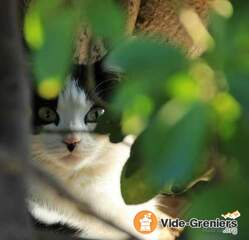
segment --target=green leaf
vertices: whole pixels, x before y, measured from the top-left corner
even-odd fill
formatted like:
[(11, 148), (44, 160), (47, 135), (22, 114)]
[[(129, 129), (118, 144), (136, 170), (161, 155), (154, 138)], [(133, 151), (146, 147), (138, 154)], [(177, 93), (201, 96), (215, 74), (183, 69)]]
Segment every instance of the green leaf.
[(238, 123), (238, 125), (235, 133), (232, 138), (227, 141), (223, 142), (222, 143), (222, 152), (230, 159), (235, 159), (239, 165), (241, 170), (239, 175), (242, 175), (249, 180), (248, 171), (249, 167), (248, 154), (249, 132), (249, 119), (247, 114), (244, 114), (243, 116)]
[[(192, 217), (200, 219), (214, 219), (218, 218), (223, 219), (221, 215), (238, 210), (241, 215), (238, 219), (238, 235), (230, 235), (224, 234), (219, 230), (214, 231), (214, 229), (188, 229), (188, 235), (191, 239), (195, 240), (204, 239), (225, 239), (223, 240), (234, 239), (244, 240), (248, 239), (249, 232), (248, 227), (248, 219), (249, 215), (248, 204), (249, 198), (248, 185), (245, 178), (240, 177), (238, 171), (235, 176), (231, 177), (220, 183), (205, 189), (206, 190), (201, 192), (195, 193), (192, 197), (192, 201), (190, 210), (185, 218), (188, 219)], [(229, 168), (225, 167), (226, 171), (229, 171)], [(230, 164), (233, 169), (235, 167)]]
[(161, 42), (156, 39), (151, 39), (144, 37), (138, 37), (122, 42), (118, 47), (114, 48), (107, 58), (106, 65), (112, 68), (122, 69), (126, 74), (131, 75), (135, 75), (137, 78), (137, 75), (145, 77), (149, 74), (154, 80), (160, 76), (170, 75), (180, 69), (186, 65), (186, 60), (180, 52), (171, 46)]
[(122, 141), (124, 137), (124, 136), (121, 129), (121, 119), (120, 115), (112, 111), (110, 110), (112, 109), (107, 109), (106, 113), (102, 116), (98, 122), (97, 129), (96, 127), (95, 132), (101, 134), (105, 134), (109, 135), (109, 138), (112, 143), (117, 143)]
[(235, 71), (227, 76), (228, 78), (228, 82), (230, 89), (231, 94), (236, 98), (247, 111), (249, 111), (249, 97), (248, 93), (249, 85), (249, 74), (244, 72), (242, 73)]
[(58, 95), (62, 88), (71, 63), (72, 53), (72, 46), (76, 24), (79, 19), (78, 11), (73, 11), (77, 9), (70, 7), (65, 7), (61, 1), (57, 0), (47, 1), (49, 0), (41, 1), (42, 0), (34, 2), (30, 7), (25, 22), (25, 33), (27, 41), (34, 51), (33, 53), (33, 66), (35, 78), (38, 87), (38, 91), (41, 96), (48, 99), (56, 97)]
[(216, 116), (216, 125), (219, 136), (223, 139), (228, 139), (232, 137), (235, 131), (236, 131), (237, 123), (241, 116), (241, 109), (240, 105), (233, 96), (226, 92), (221, 92), (223, 93), (218, 93), (214, 98), (211, 103)]
[(118, 90), (114, 95), (112, 102), (113, 110), (122, 114), (122, 129), (127, 133), (138, 134), (146, 125), (152, 113), (157, 111), (167, 99), (165, 88), (165, 84), (172, 74), (174, 74), (186, 66), (186, 59), (175, 49), (154, 39), (153, 39), (139, 37), (135, 39), (130, 39), (122, 43), (111, 51), (107, 57), (105, 63), (106, 67), (112, 69), (117, 69), (123, 71), (125, 76), (121, 82)]
[(126, 165), (122, 175), (122, 179), (121, 183), (123, 196), (127, 203), (139, 203), (144, 202), (153, 197), (173, 182), (180, 183), (191, 180), (195, 172), (203, 163), (202, 156), (205, 146), (207, 138), (208, 116), (208, 106), (202, 103), (195, 103), (187, 107), (175, 102), (169, 102), (164, 107), (143, 133), (139, 136), (131, 150), (131, 155)]
[(93, 0), (95, 1), (90, 0), (86, 0), (84, 3), (85, 10), (84, 13), (86, 21), (87, 21), (96, 37), (100, 37), (105, 39), (114, 44), (118, 43), (123, 36), (125, 31), (125, 24), (124, 13), (119, 5), (115, 1), (111, 0)]
[(37, 49), (41, 48), (44, 43), (44, 29), (43, 29), (41, 17), (39, 11), (36, 9), (31, 10), (33, 11), (28, 11), (28, 12), (25, 18), (24, 31), (24, 35), (27, 42), (29, 46), (33, 49)]
[(73, 38), (73, 33), (75, 20), (71, 11), (63, 11), (58, 14), (51, 19), (49, 23), (47, 22), (44, 27), (45, 33), (45, 38), (44, 45), (35, 53), (34, 60), (34, 66), (36, 74), (38, 81), (42, 81), (42, 80), (52, 76), (58, 76), (61, 80), (64, 79), (69, 67), (71, 63), (71, 57)]

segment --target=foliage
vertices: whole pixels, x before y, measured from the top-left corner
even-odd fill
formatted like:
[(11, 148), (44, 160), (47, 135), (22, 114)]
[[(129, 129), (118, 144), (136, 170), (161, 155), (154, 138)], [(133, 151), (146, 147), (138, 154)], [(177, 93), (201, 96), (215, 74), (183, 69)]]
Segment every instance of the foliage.
[[(31, 8), (26, 18), (25, 33), (26, 39), (33, 51), (34, 69), (38, 87), (42, 96), (48, 98), (56, 96), (61, 88), (70, 64), (73, 35), (81, 20), (89, 24), (96, 38), (104, 38), (109, 48), (109, 54), (105, 62), (105, 67), (119, 69), (124, 75), (123, 80), (114, 95), (110, 107), (111, 119), (119, 125), (112, 124), (106, 125), (106, 121), (99, 123), (111, 136), (112, 141), (121, 141), (121, 135), (139, 134), (132, 148), (131, 156), (124, 169), (121, 182), (124, 199), (129, 203), (139, 203), (148, 200), (160, 192), (171, 192), (174, 186), (184, 187), (203, 172), (210, 159), (214, 159), (214, 164), (222, 169), (219, 183), (213, 183), (205, 190), (193, 195), (193, 204), (188, 215), (203, 218), (215, 218), (226, 212), (238, 209), (241, 213), (238, 239), (246, 239), (249, 235), (249, 231), (246, 225), (249, 214), (247, 205), (249, 201), (248, 180), (249, 106), (249, 32), (247, 24), (249, 20), (248, 12), (249, 4), (242, 0), (234, 2), (234, 15), (228, 20), (216, 15), (212, 17), (210, 32), (215, 42), (215, 47), (198, 59), (188, 60), (177, 50), (155, 38), (150, 38), (139, 34), (134, 38), (126, 37), (124, 33), (125, 25), (124, 14), (116, 2), (110, 0), (82, 1), (70, 1), (69, 7), (64, 6), (60, 0), (47, 1), (41, 0)], [(229, 239), (230, 235), (193, 230), (189, 232), (190, 239), (222, 239)], [(212, 149), (215, 149), (214, 157)]]

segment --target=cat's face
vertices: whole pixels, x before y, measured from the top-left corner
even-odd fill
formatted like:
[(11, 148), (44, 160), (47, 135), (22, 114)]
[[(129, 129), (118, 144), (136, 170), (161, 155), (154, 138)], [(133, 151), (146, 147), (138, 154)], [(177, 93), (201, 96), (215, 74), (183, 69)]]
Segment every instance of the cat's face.
[[(86, 76), (81, 72), (84, 72), (84, 66), (78, 66), (81, 73), (74, 74), (67, 82), (63, 90), (57, 98), (49, 101), (43, 99), (36, 95), (35, 95), (33, 107), (33, 113), (34, 127), (38, 133), (32, 135), (32, 158), (36, 160), (45, 162), (67, 168), (80, 168), (86, 165), (92, 164), (95, 155), (99, 150), (103, 143), (108, 138), (103, 136), (98, 135), (93, 132), (97, 124), (100, 117), (105, 113), (105, 109), (90, 96), (93, 90), (96, 94), (101, 93), (106, 93), (105, 89), (110, 90), (110, 84), (106, 84), (113, 82), (112, 76), (107, 74), (102, 74), (96, 73), (95, 78), (97, 75), (97, 83), (91, 91), (87, 90), (84, 83)], [(97, 67), (95, 71), (101, 71)]]

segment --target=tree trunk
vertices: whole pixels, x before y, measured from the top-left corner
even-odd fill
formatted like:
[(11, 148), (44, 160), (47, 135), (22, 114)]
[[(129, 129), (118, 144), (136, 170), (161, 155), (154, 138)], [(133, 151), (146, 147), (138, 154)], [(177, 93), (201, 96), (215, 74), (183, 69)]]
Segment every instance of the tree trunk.
[(29, 133), (28, 119), (29, 111), (27, 79), (25, 75), (25, 63), (22, 50), (21, 37), (19, 25), (18, 21), (17, 0), (0, 1), (0, 27), (1, 31), (0, 44), (0, 131), (0, 219), (0, 240), (8, 239), (13, 240), (18, 239), (22, 240), (31, 239), (31, 234), (25, 202), (25, 197), (24, 176), (26, 169), (28, 157), (28, 131)]

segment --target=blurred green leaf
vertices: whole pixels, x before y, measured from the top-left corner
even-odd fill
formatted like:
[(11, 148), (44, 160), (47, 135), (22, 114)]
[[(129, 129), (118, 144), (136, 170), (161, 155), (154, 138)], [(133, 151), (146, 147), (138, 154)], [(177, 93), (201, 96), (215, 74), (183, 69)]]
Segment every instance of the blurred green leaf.
[(173, 101), (165, 105), (165, 106), (142, 134), (137, 139), (131, 150), (131, 155), (122, 174), (122, 191), (124, 199), (128, 203), (141, 203), (153, 197), (162, 190), (166, 186), (170, 183), (175, 182), (182, 183), (191, 179), (198, 167), (203, 164), (203, 153), (205, 146), (207, 136), (208, 118), (208, 107), (202, 103), (196, 103), (188, 107), (179, 105)]
[(217, 94), (212, 101), (211, 104), (216, 114), (216, 123), (218, 132), (221, 138), (226, 139), (231, 138), (235, 131), (236, 131), (237, 123), (241, 116), (241, 109), (240, 105), (233, 96), (226, 92), (222, 92), (218, 94)]
[(86, 22), (90, 25), (91, 29), (95, 35), (95, 37), (99, 37), (103, 38), (108, 41), (112, 44), (117, 44), (122, 38), (124, 34), (125, 30), (125, 22), (124, 13), (121, 9), (121, 6), (118, 5), (116, 1), (110, 0), (93, 0), (95, 1), (89, 0), (85, 0), (84, 5), (85, 8), (84, 13)]
[(109, 135), (110, 141), (113, 143), (117, 143), (122, 141), (124, 137), (124, 135), (122, 131), (121, 122), (121, 115), (114, 112), (110, 109), (105, 109), (107, 110), (104, 115), (100, 118), (97, 126), (95, 130), (95, 132), (101, 134), (105, 134)]
[(28, 11), (28, 12), (25, 18), (24, 31), (25, 38), (27, 42), (32, 49), (37, 49), (41, 48), (44, 43), (44, 29), (43, 29), (41, 17), (39, 11), (36, 9), (35, 9)]
[(238, 123), (238, 126), (235, 133), (232, 138), (227, 141), (222, 142), (222, 152), (230, 159), (234, 159), (240, 166), (241, 171), (239, 174), (244, 176), (244, 178), (249, 180), (248, 171), (249, 167), (248, 154), (249, 132), (249, 119), (247, 114), (244, 114)]
[[(225, 214), (228, 212), (232, 212), (238, 210), (242, 216), (238, 218), (238, 235), (226, 235), (221, 232), (217, 230), (215, 231), (211, 229), (209, 230), (200, 229), (199, 231), (196, 229), (189, 229), (189, 235), (190, 239), (211, 239), (225, 239), (223, 240), (232, 239), (237, 239), (244, 240), (248, 239), (249, 232), (248, 225), (249, 210), (248, 209), (249, 193), (246, 179), (240, 177), (238, 171), (235, 176), (229, 178), (222, 183), (217, 184), (214, 186), (210, 186), (204, 191), (195, 193), (193, 197), (190, 210), (188, 213), (187, 219), (193, 217), (201, 219), (214, 219), (218, 218), (223, 219), (221, 214)], [(225, 169), (229, 171), (229, 167)]]
[(34, 65), (37, 77), (40, 81), (51, 76), (58, 76), (61, 80), (65, 78), (66, 73), (71, 63), (72, 44), (73, 40), (74, 20), (73, 13), (70, 11), (61, 12), (61, 13), (55, 17), (48, 23), (44, 26), (45, 34), (45, 39), (44, 44), (41, 49), (36, 52), (34, 58)]
[(165, 88), (167, 93), (170, 97), (174, 97), (184, 102), (195, 101), (200, 98), (200, 88), (197, 83), (190, 75), (190, 74), (182, 72), (183, 73), (178, 73), (174, 75), (167, 81), (166, 82), (166, 88)]
[[(117, 92), (114, 95), (112, 103), (113, 110), (123, 115), (122, 128), (127, 133), (137, 134), (143, 130), (151, 116), (152, 113), (157, 111), (165, 102), (167, 98), (165, 88), (165, 83), (171, 75), (187, 66), (187, 60), (176, 50), (166, 44), (162, 43), (155, 39), (150, 39), (139, 37), (136, 38), (124, 41), (120, 45), (113, 49), (107, 57), (105, 64), (107, 68), (125, 72), (124, 77)], [(138, 100), (142, 98), (143, 103)]]
[(236, 71), (233, 73), (228, 74), (228, 82), (231, 94), (238, 100), (247, 112), (249, 112), (249, 96), (248, 92), (249, 86), (249, 74), (245, 73), (246, 72), (242, 73)]
[(79, 15), (70, 7), (66, 8), (62, 6), (62, 2), (58, 0), (46, 1), (40, 1), (42, 0), (34, 2), (30, 7), (25, 22), (25, 30), (27, 42), (34, 48), (33, 57), (33, 67), (38, 87), (38, 92), (45, 98), (53, 98), (58, 95), (62, 88), (71, 63), (72, 53), (72, 45), (77, 22)]
[(137, 77), (142, 75), (145, 79), (148, 75), (152, 81), (158, 79), (158, 77), (170, 75), (185, 66), (187, 62), (183, 55), (176, 49), (156, 39), (151, 39), (144, 37), (137, 37), (123, 42), (110, 53), (106, 61), (107, 68), (108, 67), (116, 69), (120, 69), (129, 75)]
[(126, 134), (131, 134), (136, 135), (140, 134), (142, 130), (146, 127), (147, 123), (147, 120), (152, 112), (154, 107), (154, 103), (152, 99), (145, 95), (140, 94), (136, 94), (134, 100), (133, 104), (130, 105), (130, 107), (125, 109), (122, 115), (122, 131)]

